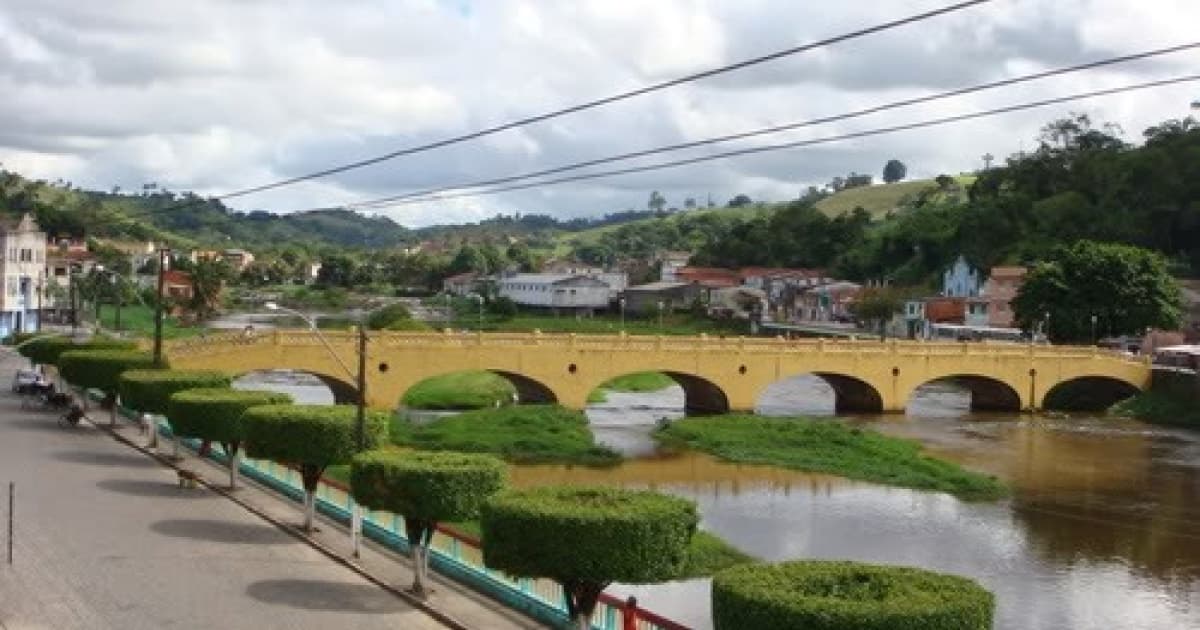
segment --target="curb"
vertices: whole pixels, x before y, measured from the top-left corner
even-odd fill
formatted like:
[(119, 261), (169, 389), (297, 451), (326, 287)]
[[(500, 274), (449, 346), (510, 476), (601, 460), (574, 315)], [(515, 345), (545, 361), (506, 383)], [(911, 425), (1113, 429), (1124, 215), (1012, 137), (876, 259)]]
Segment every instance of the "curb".
[[(203, 487), (224, 497), (296, 539), (306, 544), (323, 555), (431, 617), (443, 625), (454, 630), (473, 630), (469, 627), (447, 613), (370, 573), (361, 565), (343, 556), (327, 546), (310, 538), (291, 526), (267, 514), (263, 510), (232, 494), (226, 488), (215, 485), (201, 478), (197, 481)], [(88, 418), (93, 427), (158, 462), (168, 469), (180, 470), (180, 466), (165, 456), (149, 450), (117, 432), (107, 425), (101, 425)]]

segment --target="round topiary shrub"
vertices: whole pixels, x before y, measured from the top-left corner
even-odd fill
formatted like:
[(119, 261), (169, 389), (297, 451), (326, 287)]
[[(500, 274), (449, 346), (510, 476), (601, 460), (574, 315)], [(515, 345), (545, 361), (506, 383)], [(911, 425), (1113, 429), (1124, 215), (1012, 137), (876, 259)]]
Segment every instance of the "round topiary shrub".
[(54, 365), (62, 352), (73, 349), (77, 347), (71, 338), (63, 336), (50, 336), (27, 341), (18, 347), (18, 352), (35, 364), (42, 365)]
[(123, 402), (131, 408), (146, 413), (167, 415), (169, 399), (173, 393), (198, 388), (228, 388), (232, 381), (230, 376), (222, 372), (210, 370), (184, 370), (139, 369), (128, 370), (121, 374), (118, 383), (118, 391)]
[(150, 353), (128, 350), (110, 350), (82, 349), (63, 352), (56, 360), (60, 373), (66, 381), (78, 387), (98, 389), (107, 393), (116, 393), (120, 375), (127, 370), (138, 369), (154, 369), (154, 358)]
[(484, 563), (488, 566), (518, 576), (547, 577), (557, 580), (567, 593), (568, 613), (582, 627), (590, 618), (599, 595), (611, 582), (652, 583), (674, 579), (680, 572), (687, 548), (699, 521), (693, 501), (652, 492), (600, 487), (571, 487), (547, 487), (503, 492), (484, 504), (481, 521)]
[(373, 451), (355, 456), (351, 466), (351, 492), (357, 502), (370, 508), (387, 510), (403, 516), (415, 568), (412, 592), (424, 597), (424, 576), (427, 569), (428, 547), (439, 521), (471, 520), (477, 518), (483, 502), (502, 488), (508, 470), (501, 460), (487, 455), (444, 452), (417, 452)]
[(994, 596), (970, 579), (905, 567), (872, 565), (845, 561), (797, 561), (768, 565), (742, 565), (716, 573), (712, 586), (712, 611), (715, 630), (751, 628), (758, 630), (780, 630), (798, 628), (810, 630), (986, 630), (993, 626)]
[[(246, 449), (250, 457), (268, 459), (299, 467), (306, 492), (305, 503), (305, 530), (311, 530), (315, 508), (314, 493), (325, 468), (330, 465), (349, 463), (358, 451), (355, 432), (356, 407), (341, 405), (265, 405), (249, 408), (243, 415)], [(386, 443), (389, 413), (368, 411), (365, 418), (364, 435), (364, 451)]]
[(173, 393), (169, 398), (166, 414), (176, 435), (220, 443), (229, 459), (230, 475), (230, 488), (236, 487), (241, 444), (245, 436), (243, 417), (246, 410), (255, 406), (292, 403), (292, 397), (287, 394), (264, 391), (240, 390), (219, 387), (211, 388), (190, 389)]

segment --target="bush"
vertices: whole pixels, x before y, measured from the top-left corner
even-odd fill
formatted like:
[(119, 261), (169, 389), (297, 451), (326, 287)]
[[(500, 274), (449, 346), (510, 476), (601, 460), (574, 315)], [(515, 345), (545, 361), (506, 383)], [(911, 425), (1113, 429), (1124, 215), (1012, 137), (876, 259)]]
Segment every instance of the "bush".
[(507, 320), (511, 319), (519, 314), (519, 309), (517, 303), (510, 298), (503, 296), (494, 299), (488, 306), (489, 312), (502, 320)]
[(19, 352), (36, 364), (45, 365), (56, 365), (61, 354), (68, 351), (79, 350), (134, 350), (138, 347), (135, 342), (118, 340), (107, 338), (98, 338), (82, 344), (76, 344), (70, 337), (62, 336), (55, 336), (32, 340), (20, 348)]
[(144, 370), (128, 370), (121, 374), (118, 384), (118, 391), (124, 404), (133, 409), (146, 413), (167, 414), (169, 399), (176, 392), (198, 388), (229, 388), (232, 379), (222, 372), (207, 370), (172, 370), (156, 369)]
[(714, 576), (712, 587), (712, 605), (714, 628), (720, 630), (750, 628), (765, 630), (803, 628), (809, 630), (986, 630), (992, 627), (994, 596), (970, 579), (909, 568), (834, 561), (798, 561), (771, 565), (742, 565), (720, 572)]
[(614, 580), (626, 583), (650, 583), (675, 579), (682, 571), (688, 546), (699, 522), (694, 502), (648, 491), (574, 486), (570, 487), (547, 487), (503, 492), (483, 505), (481, 523), (484, 562), (488, 566), (517, 576), (550, 577), (560, 582), (568, 594), (568, 611), (573, 619), (592, 614), (599, 593)]
[[(329, 465), (349, 462), (357, 452), (355, 437), (356, 407), (343, 405), (300, 405), (275, 404), (252, 407), (243, 413), (247, 454), (253, 457), (300, 465), (305, 476), (306, 489), (313, 490), (324, 468)], [(367, 411), (365, 427), (365, 447), (370, 449), (385, 443), (388, 425), (388, 413)]]
[(42, 333), (30, 332), (17, 332), (11, 334), (3, 339), (3, 345), (16, 346), (37, 336)]
[(109, 350), (84, 349), (64, 351), (56, 360), (60, 373), (66, 381), (78, 387), (98, 389), (110, 394), (116, 392), (120, 375), (127, 370), (155, 368), (154, 359), (150, 353), (127, 350)]
[(366, 322), (368, 330), (377, 330), (388, 329), (394, 324), (412, 319), (411, 313), (403, 303), (395, 303), (383, 307), (370, 313), (367, 318)]
[(246, 410), (254, 406), (288, 404), (292, 403), (292, 397), (287, 394), (265, 391), (239, 390), (224, 388), (196, 388), (170, 394), (166, 414), (170, 420), (173, 431), (179, 435), (213, 441), (224, 444), (231, 448), (245, 439), (243, 416)]
[(454, 453), (400, 453), (385, 451), (376, 451), (357, 455), (352, 462), (350, 478), (351, 491), (356, 501), (371, 508), (388, 510), (403, 516), (416, 570), (412, 590), (419, 595), (424, 595), (424, 556), (438, 522), (475, 519), (482, 503), (502, 488), (507, 470), (502, 461), (490, 456)]

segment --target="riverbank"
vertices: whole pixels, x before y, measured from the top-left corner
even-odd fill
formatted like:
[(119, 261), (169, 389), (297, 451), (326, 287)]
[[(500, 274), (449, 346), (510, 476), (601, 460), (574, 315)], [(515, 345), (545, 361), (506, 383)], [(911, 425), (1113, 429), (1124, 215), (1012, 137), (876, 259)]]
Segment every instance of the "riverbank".
[(1148, 390), (1118, 403), (1111, 408), (1110, 413), (1120, 416), (1133, 418), (1155, 424), (1195, 428), (1200, 428), (1200, 409), (1192, 402), (1168, 392)]
[(423, 450), (440, 450), (489, 453), (495, 454), (512, 463), (560, 463), (593, 466), (606, 466), (618, 463), (623, 459), (620, 454), (596, 442), (584, 414), (555, 405), (521, 405), (494, 409), (480, 409), (440, 419), (428, 424), (417, 424), (397, 419), (391, 426), (391, 439), (394, 444)]
[(593, 404), (606, 403), (608, 392), (631, 393), (646, 393), (660, 391), (677, 384), (672, 378), (659, 372), (641, 372), (617, 377), (605, 383), (589, 394), (587, 402)]
[(732, 462), (773, 465), (804, 471), (828, 473), (852, 479), (908, 488), (945, 492), (967, 501), (995, 500), (1008, 494), (1008, 488), (996, 478), (967, 470), (956, 464), (922, 454), (919, 442), (886, 436), (874, 431), (850, 427), (840, 422), (807, 418), (767, 418), (749, 415), (727, 415), (723, 416), (679, 419), (654, 434), (665, 444), (683, 446), (703, 451)]
[[(403, 397), (402, 404), (408, 408), (430, 410), (474, 410), (511, 405), (516, 392), (512, 384), (502, 376), (486, 371), (465, 371), (429, 378), (412, 387)], [(642, 372), (617, 377), (605, 383), (589, 394), (588, 403), (603, 403), (606, 399), (605, 392), (622, 392), (641, 393), (659, 391), (676, 384), (672, 378), (657, 372)]]
[[(126, 336), (148, 338), (154, 336), (154, 309), (140, 304), (128, 305), (123, 306), (120, 311), (120, 330), (116, 325), (116, 311), (115, 306), (107, 304), (101, 308), (100, 317), (101, 324), (104, 329), (111, 332), (119, 332)], [(164, 316), (163, 323), (163, 337), (167, 339), (185, 338), (199, 336), (205, 333), (206, 329), (204, 325), (188, 326), (181, 325), (177, 317), (171, 316)], [(80, 327), (88, 327), (85, 323)]]

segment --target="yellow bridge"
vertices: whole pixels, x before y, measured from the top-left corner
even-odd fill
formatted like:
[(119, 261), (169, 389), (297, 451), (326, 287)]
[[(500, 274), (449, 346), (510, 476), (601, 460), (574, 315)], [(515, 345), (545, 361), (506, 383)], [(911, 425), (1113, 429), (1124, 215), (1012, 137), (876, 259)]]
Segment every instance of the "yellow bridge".
[[(1028, 410), (1106, 406), (1149, 385), (1152, 368), (1147, 362), (1092, 348), (991, 343), (939, 343), (904, 341), (787, 340), (772, 338), (668, 337), (524, 333), (460, 333), (370, 332), (367, 348), (367, 401), (371, 407), (394, 409), (410, 387), (429, 377), (468, 370), (488, 370), (512, 381), (522, 402), (554, 402), (582, 410), (590, 393), (611, 378), (637, 372), (659, 371), (681, 384), (689, 414), (753, 410), (760, 395), (774, 382), (810, 373), (825, 380), (834, 389), (838, 411), (867, 412), (902, 411), (916, 388), (933, 381), (951, 381), (970, 389), (974, 409)], [(229, 333), (167, 343), (165, 350), (172, 367), (218, 369), (238, 375), (261, 370), (291, 369), (314, 374), (330, 386), (339, 402), (355, 401), (353, 381), (344, 366), (357, 366), (357, 341), (355, 332), (322, 332), (329, 347), (312, 331), (280, 330), (252, 335)]]

